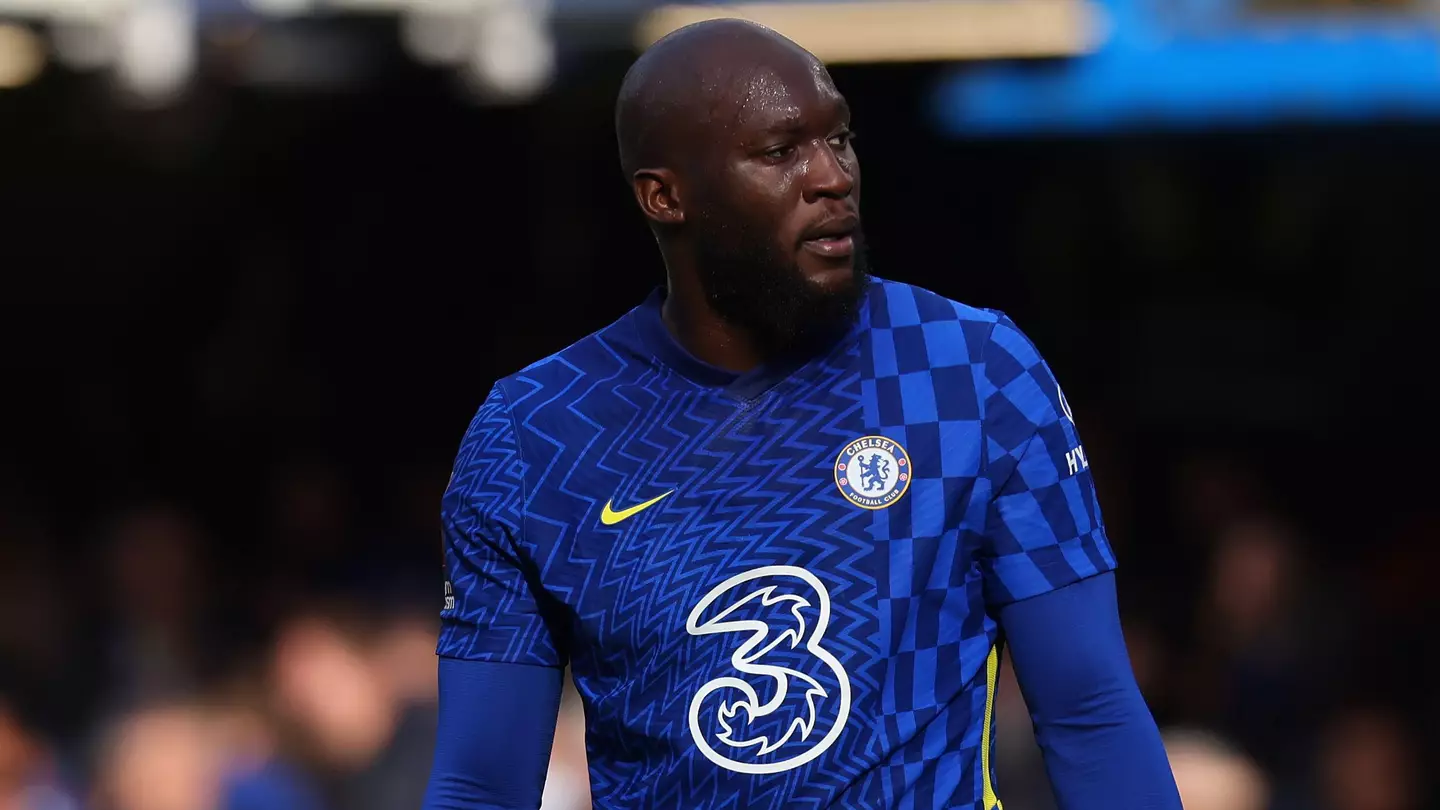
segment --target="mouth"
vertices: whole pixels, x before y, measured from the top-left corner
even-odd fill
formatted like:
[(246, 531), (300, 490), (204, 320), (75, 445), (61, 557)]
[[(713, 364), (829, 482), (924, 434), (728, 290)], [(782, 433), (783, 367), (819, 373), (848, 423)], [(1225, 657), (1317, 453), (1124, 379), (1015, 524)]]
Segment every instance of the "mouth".
[(854, 251), (854, 236), (859, 226), (859, 218), (852, 213), (841, 217), (826, 220), (811, 226), (803, 232), (801, 247), (807, 251), (826, 258), (841, 259), (852, 257)]

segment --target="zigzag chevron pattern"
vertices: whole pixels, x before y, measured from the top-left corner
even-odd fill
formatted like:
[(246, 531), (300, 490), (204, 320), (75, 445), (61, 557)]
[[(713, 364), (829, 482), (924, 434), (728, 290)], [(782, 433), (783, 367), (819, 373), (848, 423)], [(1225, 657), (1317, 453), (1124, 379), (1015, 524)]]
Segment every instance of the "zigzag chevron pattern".
[[(567, 362), (542, 363), (512, 381), (527, 462), (548, 472), (556, 493), (542, 512), (533, 502), (528, 517), (551, 532), (551, 555), (541, 561), (543, 578), (574, 612), (574, 672), (586, 701), (592, 745), (611, 747), (618, 755), (612, 762), (592, 762), (592, 788), (598, 807), (778, 806), (802, 798), (802, 806), (824, 806), (862, 773), (872, 731), (865, 723), (849, 724), (833, 748), (806, 766), (776, 775), (744, 778), (695, 756), (686, 717), (689, 702), (705, 682), (729, 670), (735, 639), (690, 637), (684, 630), (687, 613), (711, 588), (734, 574), (765, 565), (794, 565), (824, 574), (833, 609), (826, 644), (840, 660), (851, 665), (856, 702), (873, 701), (876, 621), (873, 573), (866, 568), (874, 550), (869, 515), (844, 502), (830, 472), (835, 455), (862, 425), (857, 350), (853, 342), (753, 401), (738, 405), (661, 367), (624, 361), (626, 348), (601, 338), (595, 341), (620, 374), (589, 373), (583, 384)], [(635, 504), (673, 490), (659, 505), (611, 529), (599, 524), (605, 503)], [(785, 746), (762, 760), (784, 759)], [(814, 736), (829, 731), (823, 716)]]

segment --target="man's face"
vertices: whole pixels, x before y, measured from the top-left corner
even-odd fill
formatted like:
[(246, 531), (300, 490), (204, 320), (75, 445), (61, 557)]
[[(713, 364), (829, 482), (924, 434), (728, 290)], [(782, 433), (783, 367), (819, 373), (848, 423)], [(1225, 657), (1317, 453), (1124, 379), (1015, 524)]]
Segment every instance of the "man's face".
[(822, 66), (798, 54), (747, 73), (718, 105), (711, 131), (715, 140), (689, 206), (706, 294), (719, 315), (749, 329), (768, 349), (784, 349), (832, 336), (852, 323), (867, 274), (858, 210), (860, 186), (859, 167), (851, 141), (849, 108)]

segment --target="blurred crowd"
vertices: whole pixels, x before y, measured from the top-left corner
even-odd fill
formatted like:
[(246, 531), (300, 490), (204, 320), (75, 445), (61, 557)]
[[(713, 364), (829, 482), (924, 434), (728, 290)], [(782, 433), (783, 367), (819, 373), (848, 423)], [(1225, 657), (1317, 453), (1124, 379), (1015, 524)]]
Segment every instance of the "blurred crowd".
[[(234, 583), (251, 598), (237, 605), (225, 571), (206, 565), (207, 532), (183, 505), (169, 503), (142, 504), (106, 518), (89, 555), (34, 536), (34, 527), (7, 527), (7, 542), (0, 570), (0, 649), (6, 681), (0, 691), (0, 806), (7, 810), (61, 810), (74, 807), (121, 810), (388, 808), (412, 806), (426, 775), (434, 723), (434, 614), (402, 603), (372, 604), (323, 593), (307, 601), (304, 584)], [(276, 569), (281, 579), (296, 571)]]
[[(1190, 529), (1137, 537), (1120, 528), (1122, 606), (1133, 669), (1161, 728), (1186, 810), (1416, 810), (1438, 807), (1433, 763), (1440, 754), (1431, 730), (1437, 717), (1433, 679), (1427, 673), (1436, 652), (1433, 599), (1424, 592), (1424, 561), (1435, 556), (1412, 542), (1379, 544), (1360, 537), (1332, 560), (1325, 557), (1297, 520), (1264, 495), (1267, 483), (1230, 454), (1197, 453), (1166, 473), (1173, 483), (1172, 524)], [(1024, 701), (1011, 668), (1005, 667), (997, 710), (998, 780), (1007, 809), (1054, 810)], [(1131, 544), (1161, 543), (1181, 546), (1161, 570), (1124, 571), (1124, 558), (1145, 556)], [(1440, 536), (1440, 512), (1401, 523), (1412, 541)], [(1118, 514), (1124, 498), (1110, 499), (1108, 514)], [(1104, 492), (1116, 492), (1117, 481), (1110, 481)]]
[[(436, 602), (327, 582), (307, 567), (338, 570), (346, 566), (344, 537), (330, 534), (338, 489), (303, 486), (289, 475), (290, 485), (278, 531), (294, 556), (269, 548), (265, 575), (231, 583), (205, 559), (214, 555), (204, 528), (189, 509), (175, 503), (145, 503), (106, 517), (88, 557), (42, 539), (12, 502), (4, 513), (6, 541), (0, 561), (0, 810), (389, 810), (418, 807), (430, 766), (436, 712)], [(564, 733), (557, 736), (557, 775), (550, 789), (552, 807), (576, 807), (573, 797), (583, 795), (583, 740)], [(572, 699), (565, 706), (566, 718), (577, 711)], [(572, 764), (581, 763), (578, 787)]]
[[(396, 588), (375, 587), (377, 572), (357, 568), (341, 467), (310, 462), (281, 468), (267, 491), (265, 542), (227, 555), (263, 559), (261, 566), (233, 565), (193, 507), (173, 500), (139, 501), (100, 518), (80, 542), (47, 534), (43, 519), (12, 498), (5, 503), (0, 584), (0, 810), (388, 810), (417, 806), (428, 771), (435, 719), (435, 582)], [(1188, 810), (1421, 810), (1433, 806), (1433, 687), (1423, 672), (1434, 645), (1424, 612), (1426, 584), (1416, 557), (1341, 557), (1348, 567), (1317, 565), (1298, 526), (1264, 497), (1265, 483), (1237, 459), (1196, 452), (1172, 470), (1174, 524), (1190, 528), (1163, 538), (1135, 535), (1120, 454), (1099, 420), (1094, 420), (1094, 461), (1119, 554), (1138, 570), (1121, 574), (1133, 667), (1162, 727)], [(1022, 696), (1007, 666), (997, 713), (999, 786), (1010, 810), (1053, 809)], [(587, 808), (582, 716), (572, 691), (564, 702), (545, 810)], [(370, 562), (399, 582), (408, 576), (380, 556)], [(1145, 555), (1142, 544), (1170, 544), (1161, 558)], [(1433, 539), (1436, 525), (1418, 523), (1407, 530)], [(435, 505), (417, 497), (417, 511)]]

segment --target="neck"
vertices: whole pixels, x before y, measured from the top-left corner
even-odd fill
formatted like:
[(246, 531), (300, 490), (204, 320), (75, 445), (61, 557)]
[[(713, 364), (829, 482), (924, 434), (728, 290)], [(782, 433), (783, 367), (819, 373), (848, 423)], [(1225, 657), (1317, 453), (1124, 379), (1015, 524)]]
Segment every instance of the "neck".
[(712, 310), (701, 288), (696, 274), (671, 270), (667, 273), (668, 293), (662, 308), (662, 319), (676, 341), (693, 356), (713, 366), (737, 373), (747, 372), (759, 366), (767, 359), (752, 336), (744, 329), (726, 321)]

